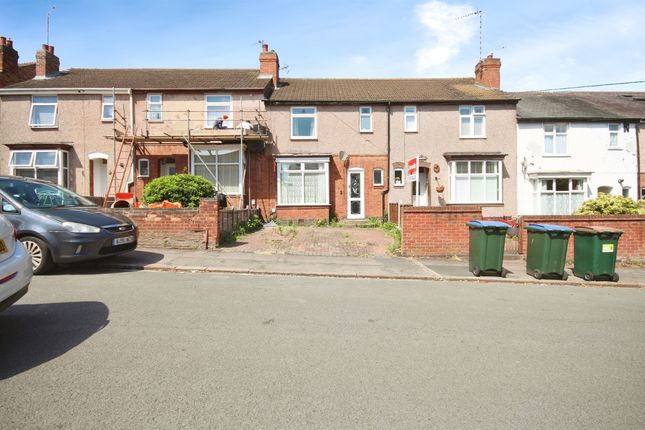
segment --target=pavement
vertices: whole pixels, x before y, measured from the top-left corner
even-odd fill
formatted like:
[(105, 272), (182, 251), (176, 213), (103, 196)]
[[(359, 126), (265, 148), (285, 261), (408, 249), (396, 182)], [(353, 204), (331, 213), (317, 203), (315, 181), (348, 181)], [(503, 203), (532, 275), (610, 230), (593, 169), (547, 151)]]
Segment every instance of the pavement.
[(598, 281), (588, 282), (574, 276), (570, 273), (568, 280), (538, 280), (525, 273), (525, 261), (518, 259), (506, 259), (503, 266), (510, 272), (505, 279), (498, 276), (484, 276), (476, 277), (469, 272), (467, 259), (420, 259), (390, 256), (372, 256), (368, 257), (295, 255), (287, 254), (269, 254), (212, 250), (139, 249), (130, 253), (89, 264), (115, 269), (241, 273), (263, 275), (315, 276), (328, 277), (387, 279), (433, 280), (506, 283), (620, 287), (645, 288), (645, 268), (617, 268), (620, 278), (619, 282)]

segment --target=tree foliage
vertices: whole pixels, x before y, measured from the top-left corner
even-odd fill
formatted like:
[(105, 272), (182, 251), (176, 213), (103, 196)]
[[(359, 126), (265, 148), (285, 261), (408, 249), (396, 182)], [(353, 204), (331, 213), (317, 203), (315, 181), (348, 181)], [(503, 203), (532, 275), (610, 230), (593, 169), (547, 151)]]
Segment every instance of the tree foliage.
[(597, 214), (601, 215), (606, 214), (634, 214), (645, 213), (644, 209), (639, 202), (631, 198), (615, 195), (611, 195), (600, 193), (598, 198), (585, 201), (582, 205), (575, 213), (579, 215), (593, 215)]

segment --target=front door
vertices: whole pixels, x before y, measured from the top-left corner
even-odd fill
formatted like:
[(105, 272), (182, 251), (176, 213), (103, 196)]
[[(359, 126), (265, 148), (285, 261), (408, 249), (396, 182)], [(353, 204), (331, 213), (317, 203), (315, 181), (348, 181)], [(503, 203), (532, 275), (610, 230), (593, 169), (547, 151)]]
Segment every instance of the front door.
[[(428, 206), (429, 198), (429, 191), (428, 182), (429, 170), (426, 168), (419, 168), (419, 181), (414, 183), (413, 188), (413, 196), (414, 206)], [(417, 184), (420, 187), (417, 191)]]
[(347, 214), (348, 219), (360, 219), (365, 217), (364, 210), (364, 171), (361, 169), (350, 169), (348, 172), (348, 216)]
[(92, 164), (93, 164), (92, 172), (93, 188), (93, 196), (104, 196), (107, 191), (108, 175), (107, 164), (107, 160), (103, 159), (94, 159)]

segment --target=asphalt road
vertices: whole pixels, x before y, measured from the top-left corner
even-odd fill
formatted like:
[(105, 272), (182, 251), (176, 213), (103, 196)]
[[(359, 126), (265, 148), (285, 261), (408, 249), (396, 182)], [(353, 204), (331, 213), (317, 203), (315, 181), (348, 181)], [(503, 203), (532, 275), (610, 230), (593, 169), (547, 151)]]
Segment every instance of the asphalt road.
[(112, 428), (498, 428), (645, 428), (645, 291), (630, 289), (527, 286), (282, 277), (230, 276), (201, 273), (128, 272), (97, 274), (77, 272), (36, 278), (28, 295), (0, 316), (0, 428)]

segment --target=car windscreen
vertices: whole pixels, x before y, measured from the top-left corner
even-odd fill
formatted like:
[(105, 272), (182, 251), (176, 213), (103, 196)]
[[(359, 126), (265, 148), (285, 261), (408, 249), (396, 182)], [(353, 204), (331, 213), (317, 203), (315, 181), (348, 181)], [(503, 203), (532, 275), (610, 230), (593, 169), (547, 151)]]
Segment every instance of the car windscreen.
[(64, 188), (50, 184), (13, 179), (0, 178), (0, 190), (26, 207), (32, 209), (43, 209), (57, 207), (83, 207), (96, 206), (93, 202)]

